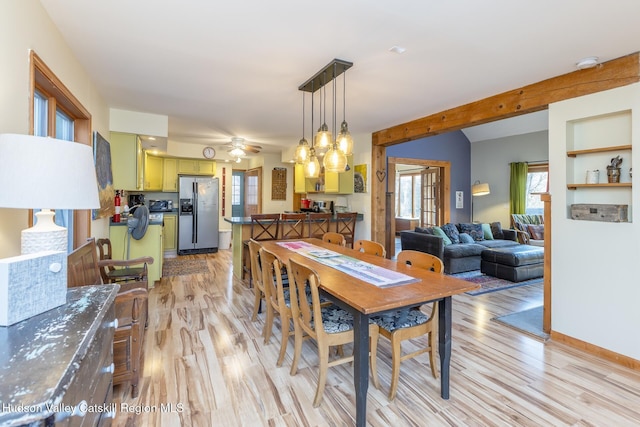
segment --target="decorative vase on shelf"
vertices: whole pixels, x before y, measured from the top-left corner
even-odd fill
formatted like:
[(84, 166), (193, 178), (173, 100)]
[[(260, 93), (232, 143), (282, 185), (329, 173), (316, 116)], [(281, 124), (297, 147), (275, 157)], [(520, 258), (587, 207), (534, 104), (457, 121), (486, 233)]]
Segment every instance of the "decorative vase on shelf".
[(607, 168), (607, 172), (608, 182), (611, 183), (619, 183), (620, 179), (620, 173), (621, 169), (608, 166)]

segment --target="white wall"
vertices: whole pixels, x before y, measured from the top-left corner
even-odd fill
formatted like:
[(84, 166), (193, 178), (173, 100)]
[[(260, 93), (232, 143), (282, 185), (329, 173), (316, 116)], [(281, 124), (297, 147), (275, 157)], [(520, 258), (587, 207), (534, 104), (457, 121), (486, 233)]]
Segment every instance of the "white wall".
[[(0, 95), (0, 133), (29, 133), (29, 111), (28, 107), (29, 91), (29, 49), (34, 50), (48, 66), (92, 115), (92, 127), (103, 135), (108, 135), (108, 128), (109, 115), (108, 108), (83, 69), (71, 52), (38, 0), (0, 1)], [(0, 258), (14, 256), (20, 254), (20, 231), (28, 226), (27, 210), (0, 209)], [(108, 227), (106, 220), (100, 220), (92, 222), (92, 235), (99, 237), (103, 236)], [(24, 168), (28, 172), (28, 164)]]
[(510, 224), (509, 192), (510, 182), (510, 162), (532, 162), (544, 160), (548, 161), (548, 131), (540, 131), (531, 133), (477, 142), (471, 143), (471, 172), (472, 182), (478, 180), (489, 184), (491, 193), (485, 196), (475, 197), (473, 201), (474, 215), (474, 221), (478, 221), (488, 223), (496, 221), (500, 221), (505, 228), (509, 228)]
[[(640, 159), (640, 84), (635, 84), (550, 105), (549, 117), (550, 192), (552, 199), (552, 330), (635, 359), (640, 359), (640, 339), (638, 339), (640, 287), (640, 275), (637, 264), (640, 259), (640, 216), (631, 208), (630, 222), (622, 223), (570, 220), (569, 207), (572, 203), (612, 203), (621, 200), (640, 201), (640, 187), (620, 189), (607, 188), (567, 190), (567, 182), (584, 182), (585, 168), (594, 168), (586, 163), (591, 155), (579, 156), (575, 159), (567, 157), (566, 150), (632, 144), (634, 151), (613, 152), (594, 155), (603, 170), (611, 157), (621, 153), (625, 169)], [(620, 112), (629, 119), (619, 120), (608, 115)], [(584, 127), (584, 118), (591, 118)], [(606, 176), (600, 180), (606, 183)]]

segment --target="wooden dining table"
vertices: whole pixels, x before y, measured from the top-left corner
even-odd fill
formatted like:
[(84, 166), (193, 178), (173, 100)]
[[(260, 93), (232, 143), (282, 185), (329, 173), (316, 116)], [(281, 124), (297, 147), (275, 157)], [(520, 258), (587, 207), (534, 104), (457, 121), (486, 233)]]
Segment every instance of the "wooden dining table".
[(284, 247), (275, 240), (259, 242), (263, 248), (273, 253), (285, 264), (291, 258), (316, 270), (320, 279), (319, 287), (322, 293), (337, 305), (353, 314), (354, 322), (354, 381), (356, 401), (356, 425), (364, 427), (366, 423), (366, 410), (369, 375), (369, 340), (368, 325), (370, 316), (407, 307), (411, 307), (434, 301), (438, 301), (438, 334), (441, 380), (441, 398), (449, 399), (449, 378), (451, 351), (452, 309), (452, 296), (479, 288), (479, 285), (441, 274), (400, 264), (395, 261), (363, 253), (356, 250), (326, 243), (318, 239), (302, 239), (302, 241), (390, 270), (400, 272), (417, 280), (412, 283), (381, 287), (372, 284)]

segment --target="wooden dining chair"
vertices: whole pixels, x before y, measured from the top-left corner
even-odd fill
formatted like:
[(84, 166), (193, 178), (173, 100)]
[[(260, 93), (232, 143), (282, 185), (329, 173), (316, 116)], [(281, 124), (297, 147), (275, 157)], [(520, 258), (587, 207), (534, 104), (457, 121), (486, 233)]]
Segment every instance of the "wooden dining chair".
[(265, 297), (265, 293), (263, 281), (262, 266), (259, 252), (261, 248), (260, 244), (251, 238), (248, 242), (249, 252), (254, 293), (254, 306), (251, 320), (255, 321), (260, 310), (262, 301)]
[(154, 261), (153, 257), (148, 256), (127, 260), (113, 260), (111, 240), (106, 238), (97, 239), (96, 245), (98, 250), (99, 258), (98, 263), (103, 284), (137, 281), (142, 282), (140, 286), (148, 290), (148, 269), (147, 265), (153, 264)]
[[(438, 317), (437, 302), (433, 302), (430, 317), (417, 308), (404, 309), (393, 312), (372, 317), (372, 321), (380, 326), (380, 334), (391, 340), (392, 354), (392, 372), (391, 385), (388, 397), (390, 401), (395, 398), (399, 379), (400, 367), (400, 362), (428, 352), (431, 371), (434, 378), (438, 377), (435, 355), (437, 348), (436, 334), (438, 329), (437, 321)], [(443, 263), (438, 257), (422, 252), (410, 250), (404, 250), (397, 254), (397, 262), (408, 265), (412, 268), (426, 269), (441, 274), (444, 269)], [(427, 335), (427, 344), (414, 351), (403, 356), (401, 342)]]
[(285, 357), (289, 337), (294, 335), (294, 331), (291, 327), (293, 317), (291, 309), (289, 287), (285, 289), (282, 271), (284, 267), (276, 255), (271, 252), (261, 248), (259, 253), (262, 266), (262, 280), (265, 294), (267, 314), (263, 332), (264, 340), (265, 344), (269, 342), (272, 333), (274, 317), (279, 314), (281, 321), (281, 340), (279, 356), (277, 362), (277, 366), (281, 366)]
[(346, 246), (346, 240), (343, 234), (332, 232), (328, 232), (323, 235), (322, 236), (322, 240), (325, 242), (338, 245), (343, 247)]
[(365, 240), (361, 239), (363, 240), (358, 240), (354, 242), (354, 249), (364, 253), (370, 254), (385, 258), (386, 256), (386, 251), (383, 245), (377, 242), (369, 240)]
[(343, 234), (346, 240), (346, 246), (352, 248), (353, 248), (355, 229), (357, 216), (357, 212), (341, 212), (336, 214), (336, 227), (335, 231), (338, 233)]
[[(277, 214), (255, 214), (251, 215), (250, 234), (250, 238), (256, 241), (271, 240), (277, 240), (279, 237), (280, 215), (279, 213)], [(248, 244), (249, 240), (245, 240), (243, 243), (243, 280), (245, 275), (248, 280), (249, 287), (252, 287), (252, 278), (250, 257)]]
[(324, 234), (330, 231), (330, 227), (331, 213), (318, 213), (312, 212), (308, 214), (308, 223), (309, 237), (321, 239)]
[(306, 237), (304, 231), (305, 227), (305, 223), (307, 219), (307, 215), (304, 213), (281, 213), (281, 239), (301, 239)]
[[(292, 314), (295, 324), (294, 356), (291, 369), (291, 375), (295, 375), (300, 357), (303, 340), (306, 336), (315, 340), (317, 344), (319, 364), (319, 372), (317, 388), (313, 404), (315, 408), (320, 404), (325, 386), (328, 368), (353, 361), (353, 355), (335, 358), (329, 362), (330, 347), (352, 343), (354, 339), (353, 324), (353, 316), (346, 311), (334, 305), (322, 306), (319, 295), (318, 287), (320, 280), (317, 273), (308, 267), (289, 258), (288, 267), (290, 282), (290, 297)], [(379, 388), (376, 359), (378, 336), (378, 326), (370, 321), (369, 329), (370, 345), (370, 361), (372, 380), (375, 387)], [(307, 283), (312, 302), (310, 305), (306, 298), (299, 298), (298, 295), (305, 295), (307, 291)]]

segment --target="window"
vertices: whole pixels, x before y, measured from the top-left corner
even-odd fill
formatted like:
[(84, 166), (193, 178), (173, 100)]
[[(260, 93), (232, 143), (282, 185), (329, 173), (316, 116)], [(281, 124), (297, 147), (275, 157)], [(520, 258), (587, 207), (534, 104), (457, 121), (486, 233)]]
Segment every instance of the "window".
[(396, 216), (406, 218), (416, 218), (420, 217), (421, 203), (420, 205), (421, 185), (421, 174), (400, 174), (396, 182)]
[(537, 214), (543, 215), (544, 211), (544, 204), (541, 199), (540, 194), (548, 191), (548, 164), (542, 164), (528, 165), (526, 206), (525, 213), (530, 215)]
[(236, 206), (241, 204), (241, 192), (242, 186), (241, 177), (238, 175), (234, 174), (232, 177), (232, 206), (234, 205)]

